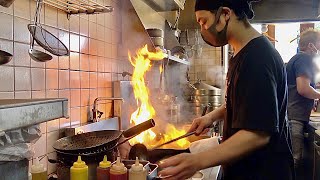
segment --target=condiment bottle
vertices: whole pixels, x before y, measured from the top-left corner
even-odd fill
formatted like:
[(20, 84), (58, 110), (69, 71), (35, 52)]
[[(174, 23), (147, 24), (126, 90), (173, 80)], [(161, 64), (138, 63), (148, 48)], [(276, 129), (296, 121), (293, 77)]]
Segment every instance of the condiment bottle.
[(78, 160), (75, 162), (74, 163), (72, 167), (70, 169), (70, 180), (88, 180), (88, 167), (85, 162), (81, 160), (81, 156), (78, 156)]
[(110, 173), (110, 180), (128, 180), (127, 168), (125, 167), (123, 163), (120, 162), (120, 157), (117, 157), (117, 159), (116, 163), (111, 166)]
[(31, 167), (32, 180), (47, 180), (47, 171), (43, 164), (40, 163), (38, 157), (36, 157), (35, 162)]
[(143, 165), (139, 163), (139, 160), (137, 156), (136, 159), (135, 164), (133, 164), (129, 171), (129, 180), (146, 180), (147, 178), (147, 172), (145, 168), (144, 169)]
[(107, 157), (105, 154), (103, 161), (100, 162), (98, 167), (97, 168), (97, 180), (109, 180), (110, 178), (110, 172), (111, 162), (109, 161), (107, 161)]

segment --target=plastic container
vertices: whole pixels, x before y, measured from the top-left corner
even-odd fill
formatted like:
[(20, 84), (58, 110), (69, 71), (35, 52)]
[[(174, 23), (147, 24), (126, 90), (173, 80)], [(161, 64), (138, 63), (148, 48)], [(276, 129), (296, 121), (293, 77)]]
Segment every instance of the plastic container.
[(75, 162), (74, 163), (72, 167), (70, 169), (70, 180), (88, 180), (88, 167), (85, 162), (81, 160), (81, 156), (78, 156), (78, 160)]
[(110, 172), (111, 162), (109, 161), (107, 161), (107, 157), (105, 154), (103, 161), (100, 162), (98, 167), (97, 168), (97, 180), (109, 180), (110, 178)]
[(129, 180), (146, 180), (147, 178), (147, 172), (145, 168), (144, 168), (142, 164), (139, 163), (139, 160), (137, 156), (136, 159), (135, 164), (132, 165), (129, 171)]
[(32, 180), (47, 180), (47, 170), (44, 166), (44, 165), (40, 163), (38, 157), (36, 157), (35, 162), (31, 167)]
[(124, 165), (124, 164), (120, 162), (120, 157), (117, 157), (117, 159), (116, 163), (111, 166), (110, 173), (110, 180), (128, 180), (128, 176), (127, 169)]

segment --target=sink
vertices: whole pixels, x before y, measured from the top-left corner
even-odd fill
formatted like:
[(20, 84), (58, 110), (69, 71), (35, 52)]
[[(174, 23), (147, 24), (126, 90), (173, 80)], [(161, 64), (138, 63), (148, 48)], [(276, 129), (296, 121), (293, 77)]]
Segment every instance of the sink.
[(62, 98), (56, 98), (54, 99), (0, 99), (0, 132), (24, 127), (56, 119), (64, 117), (68, 119), (68, 99)]

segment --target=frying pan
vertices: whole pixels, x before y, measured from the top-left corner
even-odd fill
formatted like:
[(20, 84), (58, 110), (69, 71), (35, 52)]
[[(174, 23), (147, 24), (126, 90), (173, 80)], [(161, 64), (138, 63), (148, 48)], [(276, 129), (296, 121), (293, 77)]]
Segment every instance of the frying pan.
[[(150, 119), (125, 131), (109, 130), (98, 131), (90, 132), (72, 136), (62, 138), (58, 140), (53, 144), (53, 148), (57, 151), (66, 153), (77, 154), (91, 154), (114, 149), (116, 147), (126, 142), (130, 139), (144, 131), (151, 128), (155, 126), (155, 123), (153, 119)], [(118, 142), (121, 137), (126, 138), (122, 142)]]

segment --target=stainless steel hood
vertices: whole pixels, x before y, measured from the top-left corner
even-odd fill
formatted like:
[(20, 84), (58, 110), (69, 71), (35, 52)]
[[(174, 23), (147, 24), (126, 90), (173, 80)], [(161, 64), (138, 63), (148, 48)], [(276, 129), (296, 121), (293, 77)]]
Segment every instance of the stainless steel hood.
[(180, 9), (184, 10), (184, 4), (186, 0), (143, 0), (143, 1), (155, 10), (159, 12), (168, 11), (174, 11)]
[[(319, 13), (319, 0), (263, 0), (253, 4), (253, 8), (255, 11), (255, 16), (251, 23), (271, 23), (292, 22), (315, 21), (320, 21), (318, 17)], [(183, 30), (186, 29), (195, 29), (200, 28), (196, 21), (194, 10), (195, 0), (187, 0), (185, 4), (184, 10), (181, 12), (181, 16), (179, 20), (179, 29)]]

